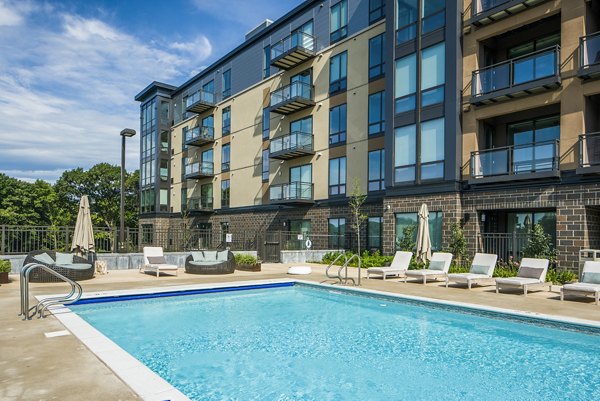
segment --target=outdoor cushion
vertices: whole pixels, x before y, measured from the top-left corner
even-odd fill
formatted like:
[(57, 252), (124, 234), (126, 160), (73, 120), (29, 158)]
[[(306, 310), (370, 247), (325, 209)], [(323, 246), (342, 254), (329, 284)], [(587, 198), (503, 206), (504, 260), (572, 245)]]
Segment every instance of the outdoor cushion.
[(207, 261), (216, 261), (217, 259), (217, 251), (204, 251), (204, 259)]
[(165, 264), (167, 263), (165, 257), (163, 256), (148, 256), (147, 258), (149, 263), (152, 264)]
[(73, 263), (73, 254), (72, 254), (57, 252), (56, 255), (56, 264), (60, 265), (71, 264)]
[(582, 283), (596, 284), (600, 284), (600, 272), (591, 272), (587, 271), (589, 272), (584, 272), (582, 278)]
[(190, 261), (189, 264), (197, 266), (214, 266), (216, 261)]
[(530, 278), (539, 279), (542, 273), (543, 269), (523, 266), (518, 270), (518, 272), (517, 276), (523, 278)]
[(429, 265), (428, 270), (436, 270), (443, 271), (445, 266), (445, 261), (441, 260), (432, 260)]
[(43, 263), (48, 264), (54, 264), (55, 262), (53, 258), (49, 255), (47, 253), (43, 253), (32, 257), (35, 259)]
[(472, 265), (470, 271), (470, 273), (478, 274), (482, 274), (486, 275), (488, 274), (489, 266), (481, 265)]
[(60, 267), (77, 270), (85, 270), (90, 268), (91, 266), (91, 264), (81, 263), (73, 263), (69, 264), (57, 264), (58, 267)]
[(223, 262), (228, 260), (228, 251), (221, 251), (217, 253), (217, 261)]
[(204, 253), (201, 251), (197, 251), (199, 252), (191, 252), (192, 257), (194, 261), (203, 261), (204, 259)]

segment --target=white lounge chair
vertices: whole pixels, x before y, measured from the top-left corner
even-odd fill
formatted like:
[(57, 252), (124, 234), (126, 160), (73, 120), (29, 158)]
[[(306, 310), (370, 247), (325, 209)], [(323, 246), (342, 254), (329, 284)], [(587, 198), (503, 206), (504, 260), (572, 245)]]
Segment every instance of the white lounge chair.
[(453, 255), (451, 253), (437, 252), (432, 255), (428, 268), (429, 269), (413, 270), (407, 270), (404, 280), (405, 284), (408, 277), (417, 278), (422, 279), (423, 284), (426, 284), (428, 278), (432, 278), (436, 280), (441, 277), (446, 277), (450, 267)]
[(562, 302), (564, 299), (564, 295), (580, 295), (585, 296), (590, 294), (594, 296), (596, 305), (599, 305), (600, 291), (600, 262), (592, 261), (586, 261), (583, 268), (581, 282), (562, 285), (560, 298)]
[(385, 281), (387, 276), (399, 277), (403, 276), (408, 269), (411, 260), (413, 255), (412, 252), (397, 251), (389, 267), (372, 267), (367, 270), (367, 278), (374, 274), (382, 277)]
[(546, 277), (549, 261), (548, 259), (523, 258), (516, 277), (502, 278), (496, 278), (496, 293), (503, 288), (513, 287), (523, 288), (525, 297), (530, 287), (548, 286), (551, 290), (551, 283), (546, 282)]
[(140, 268), (140, 272), (145, 272), (149, 271), (156, 272), (156, 275), (158, 278), (161, 271), (166, 271), (175, 272), (175, 275), (178, 275), (178, 265), (167, 264), (164, 255), (162, 247), (144, 247), (143, 250), (144, 259), (143, 264)]
[(492, 280), (492, 276), (497, 262), (497, 255), (493, 254), (476, 253), (472, 262), (470, 269), (468, 273), (458, 273), (448, 274), (446, 278), (446, 287), (448, 287), (449, 281), (461, 283), (467, 283), (468, 289), (471, 289), (472, 284), (475, 283), (483, 282)]

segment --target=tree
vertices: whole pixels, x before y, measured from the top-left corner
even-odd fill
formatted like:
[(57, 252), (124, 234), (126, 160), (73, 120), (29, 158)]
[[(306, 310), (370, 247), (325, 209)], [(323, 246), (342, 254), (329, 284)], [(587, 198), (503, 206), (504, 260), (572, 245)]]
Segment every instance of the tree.
[(550, 261), (555, 261), (556, 253), (552, 246), (552, 240), (550, 235), (545, 233), (543, 227), (539, 224), (534, 224), (530, 232), (529, 240), (523, 248), (522, 251), (523, 257), (550, 259)]
[(362, 191), (359, 180), (355, 179), (353, 183), (352, 190), (350, 194), (349, 206), (351, 210), (352, 216), (352, 222), (351, 227), (355, 230), (357, 237), (357, 251), (360, 256), (360, 232), (362, 225), (367, 218), (361, 211), (362, 206), (366, 200), (367, 195)]
[(52, 186), (48, 183), (40, 180), (30, 183), (6, 176), (5, 174), (0, 174), (0, 224), (13, 225), (51, 225), (54, 218), (56, 206), (56, 200)]
[(460, 265), (461, 261), (466, 254), (467, 248), (467, 241), (465, 237), (464, 232), (462, 228), (459, 223), (455, 222), (451, 224), (451, 234), (448, 246), (448, 251), (453, 254), (456, 261), (457, 265)]
[(401, 251), (412, 252), (416, 249), (416, 234), (418, 226), (416, 225), (409, 225), (404, 227), (402, 231), (402, 237), (398, 237), (396, 242), (397, 248), (401, 250)]

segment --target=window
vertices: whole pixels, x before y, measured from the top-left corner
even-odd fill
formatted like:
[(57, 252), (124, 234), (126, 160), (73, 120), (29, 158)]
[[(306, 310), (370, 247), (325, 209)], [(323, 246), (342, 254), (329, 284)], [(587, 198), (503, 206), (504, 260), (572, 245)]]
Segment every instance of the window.
[(224, 136), (230, 134), (231, 130), (231, 107), (229, 106), (225, 108), (224, 108), (222, 112), (222, 135)]
[(213, 149), (210, 149), (203, 152), (202, 152), (201, 156), (201, 160), (200, 171), (204, 174), (208, 175), (212, 175), (214, 172), (214, 153)]
[(169, 132), (167, 131), (162, 131), (160, 135), (160, 141), (161, 149), (160, 147), (161, 152), (168, 152), (169, 148)]
[(420, 179), (424, 180), (439, 179), (444, 177), (444, 118), (424, 122), (421, 124), (420, 169)]
[(221, 207), (224, 208), (228, 208), (230, 205), (230, 180), (222, 180), (221, 185)]
[(204, 184), (200, 186), (200, 193), (201, 197), (200, 202), (200, 208), (205, 209), (212, 209), (213, 205), (213, 185), (214, 184), (210, 183), (208, 184)]
[(329, 92), (334, 93), (346, 90), (347, 86), (347, 52), (343, 52), (334, 56), (330, 58), (330, 83)]
[(396, 29), (396, 46), (414, 39), (416, 36), (418, 12), (418, 0), (397, 0)]
[(263, 110), (262, 123), (262, 136), (263, 140), (268, 140), (270, 136), (270, 113), (269, 108), (264, 108)]
[(512, 158), (512, 172), (517, 174), (522, 173), (529, 173), (535, 171), (551, 170), (557, 168), (556, 152), (557, 142), (560, 138), (560, 116), (552, 116), (543, 118), (510, 124), (507, 127), (507, 132), (515, 147), (514, 148)]
[(153, 232), (154, 234), (153, 224), (143, 224), (141, 225), (142, 233), (142, 243), (147, 244), (152, 244), (153, 242)]
[(165, 182), (168, 180), (169, 176), (169, 161), (167, 160), (161, 159), (160, 162), (160, 177), (161, 181)]
[[(411, 251), (415, 250), (418, 225), (418, 213), (398, 213), (395, 217), (395, 224), (396, 242), (395, 246), (397, 250)], [(431, 241), (433, 251), (438, 251), (442, 249), (442, 212), (430, 211), (429, 214), (429, 230)], [(409, 233), (411, 237), (406, 238)]]
[(373, 135), (377, 134), (384, 133), (385, 129), (385, 93), (382, 91), (369, 96), (368, 107), (368, 131), (369, 135)]
[(385, 12), (386, 0), (369, 0), (369, 23), (372, 24), (377, 21), (385, 17)]
[(266, 78), (270, 76), (270, 63), (271, 57), (270, 59), (271, 50), (270, 45), (268, 45), (264, 47), (263, 56), (263, 78)]
[(159, 193), (160, 211), (163, 212), (167, 212), (168, 210), (168, 196), (169, 190), (167, 189), (160, 189)]
[(330, 14), (330, 41), (335, 42), (342, 39), (346, 37), (348, 33), (347, 26), (348, 21), (348, 17), (347, 0), (342, 0), (331, 7)]
[(445, 44), (441, 43), (423, 50), (422, 49), (421, 79), (421, 106), (424, 107), (436, 104), (443, 103), (444, 99), (445, 69)]
[(422, 20), (421, 24), (422, 26), (422, 34), (428, 33), (445, 26), (445, 0), (421, 0)]
[(385, 44), (385, 34), (381, 34), (370, 39), (369, 42), (369, 80), (376, 79), (384, 75), (385, 71), (385, 58), (384, 54)]
[(403, 182), (415, 181), (416, 153), (416, 125), (411, 125), (409, 126), (400, 127), (395, 129), (395, 142), (394, 146), (395, 160), (394, 182), (398, 183)]
[(185, 177), (186, 173), (186, 167), (188, 163), (188, 158), (186, 157), (182, 157), (181, 162), (181, 173), (182, 177), (181, 180), (184, 181), (187, 179)]
[(230, 233), (230, 223), (228, 222), (222, 222), (220, 223), (221, 235), (221, 243), (226, 243), (226, 234), (229, 233)]
[(289, 182), (290, 184), (288, 188), (289, 192), (289, 199), (294, 199), (313, 200), (312, 189), (312, 164), (308, 164), (297, 167), (293, 167), (289, 169)]
[(223, 73), (223, 99), (227, 98), (227, 97), (231, 96), (231, 70), (229, 69)]
[(341, 195), (345, 195), (346, 191), (346, 157), (339, 157), (341, 158), (330, 159), (329, 164), (329, 195), (332, 196)]
[(222, 157), (221, 170), (222, 172), (229, 171), (230, 169), (230, 144), (228, 143), (229, 144), (224, 144), (222, 147)]
[(202, 96), (200, 100), (211, 103), (214, 103), (215, 99), (214, 79), (202, 86)]
[(400, 113), (414, 110), (416, 106), (416, 54), (412, 54), (403, 58), (396, 60), (395, 71), (396, 69), (395, 80), (395, 113)]
[(368, 152), (368, 191), (380, 191), (385, 189), (384, 177), (385, 159), (384, 161), (385, 153), (384, 149)]
[(154, 212), (155, 210), (155, 191), (156, 190), (152, 189), (141, 190), (141, 197), (140, 195), (141, 205), (141, 212), (144, 213)]
[(298, 120), (294, 121), (290, 123), (290, 133), (292, 134), (299, 133), (312, 134), (312, 116), (311, 116)]
[(182, 149), (185, 150), (188, 148), (187, 142), (186, 144), (189, 129), (187, 126), (182, 128)]
[(269, 156), (269, 149), (267, 148), (262, 151), (262, 178), (263, 182), (265, 182), (269, 180), (269, 161), (270, 163)]
[(341, 143), (345, 143), (346, 139), (346, 129), (347, 119), (346, 104), (343, 104), (330, 109), (330, 124), (329, 141), (330, 145)]
[(345, 247), (346, 222), (345, 218), (329, 218), (328, 221), (328, 233), (329, 239), (328, 243), (330, 249), (344, 249)]
[(367, 226), (367, 250), (381, 250), (382, 248), (383, 221), (383, 217), (368, 217)]
[(182, 188), (181, 191), (181, 211), (183, 212), (187, 210), (187, 188)]
[(511, 233), (515, 232), (519, 234), (524, 234), (530, 232), (534, 224), (538, 224), (542, 226), (545, 234), (550, 235), (553, 247), (556, 243), (556, 211), (538, 211), (534, 212), (524, 211), (508, 212), (506, 216), (507, 222), (507, 232)]

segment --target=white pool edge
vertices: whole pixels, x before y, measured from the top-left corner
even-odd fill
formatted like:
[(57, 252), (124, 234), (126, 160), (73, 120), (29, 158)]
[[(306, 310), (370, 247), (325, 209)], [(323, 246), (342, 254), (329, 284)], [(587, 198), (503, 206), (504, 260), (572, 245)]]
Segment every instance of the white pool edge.
[[(67, 307), (54, 307), (50, 311), (63, 325), (142, 399), (150, 401), (191, 401), (190, 399), (161, 377)], [(329, 290), (334, 289), (342, 292), (355, 293), (395, 298), (472, 310), (539, 320), (562, 324), (582, 326), (596, 329), (600, 329), (600, 322), (588, 320), (550, 315), (481, 305), (462, 302), (443, 300), (354, 287), (346, 287), (295, 279), (271, 279), (263, 280), (199, 284), (163, 287), (152, 287), (140, 289), (103, 291), (83, 294), (82, 299), (89, 299), (116, 296), (151, 294), (194, 290), (239, 287), (285, 283), (298, 283), (316, 287), (321, 287)], [(38, 300), (57, 295), (49, 295), (35, 296)]]

